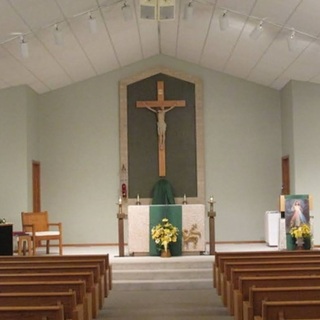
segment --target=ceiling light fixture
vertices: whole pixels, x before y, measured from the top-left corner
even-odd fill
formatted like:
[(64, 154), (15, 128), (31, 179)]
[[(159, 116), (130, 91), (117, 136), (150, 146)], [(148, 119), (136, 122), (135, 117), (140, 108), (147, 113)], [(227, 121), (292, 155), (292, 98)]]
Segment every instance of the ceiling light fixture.
[[(161, 21), (166, 20), (173, 20), (175, 17), (175, 0), (140, 0), (140, 19), (157, 20)], [(191, 4), (192, 0), (188, 2)]]
[(61, 30), (60, 28), (59, 30), (59, 25), (57, 24), (55, 24), (54, 29), (54, 40), (56, 45), (63, 45), (63, 34)]
[(132, 10), (130, 6), (128, 5), (126, 1), (125, 1), (122, 7), (121, 8), (124, 20), (127, 21), (132, 20), (133, 16)]
[(186, 20), (190, 20), (192, 18), (193, 14), (193, 7), (192, 0), (190, 1), (185, 5), (184, 12), (184, 19)]
[(255, 40), (257, 40), (259, 38), (263, 31), (263, 20), (261, 20), (258, 25), (254, 28), (250, 34), (250, 37)]
[(95, 17), (93, 17), (91, 12), (89, 12), (89, 16), (88, 20), (90, 31), (92, 34), (97, 33), (97, 21)]
[(23, 35), (20, 35), (20, 46), (21, 54), (22, 58), (28, 58), (29, 56), (28, 44), (26, 43)]
[(288, 44), (288, 47), (290, 51), (295, 51), (297, 46), (297, 44), (296, 33), (294, 29), (292, 29), (292, 31), (287, 40)]
[(220, 15), (219, 19), (219, 23), (220, 29), (221, 31), (225, 31), (229, 26), (228, 11), (226, 10), (225, 9), (221, 15)]

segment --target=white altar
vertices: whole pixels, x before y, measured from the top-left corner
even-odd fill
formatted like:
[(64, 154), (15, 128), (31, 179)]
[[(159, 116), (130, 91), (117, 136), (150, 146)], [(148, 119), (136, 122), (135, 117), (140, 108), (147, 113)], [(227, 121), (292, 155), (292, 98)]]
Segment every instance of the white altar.
[[(192, 204), (188, 205), (182, 205), (182, 230), (179, 231), (182, 238), (182, 253), (187, 254), (198, 254), (205, 251), (205, 206), (200, 204)], [(130, 205), (128, 208), (128, 250), (130, 255), (149, 255), (149, 245), (150, 231), (153, 226), (150, 226), (149, 219), (149, 205)]]

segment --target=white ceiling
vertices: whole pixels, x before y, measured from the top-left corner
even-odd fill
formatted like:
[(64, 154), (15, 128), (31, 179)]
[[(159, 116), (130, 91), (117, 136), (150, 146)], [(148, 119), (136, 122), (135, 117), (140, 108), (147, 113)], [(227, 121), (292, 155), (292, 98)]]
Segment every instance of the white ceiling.
[[(175, 0), (175, 19), (160, 22), (140, 19), (140, 9), (139, 0), (127, 0), (127, 4), (134, 10), (132, 20), (125, 21), (122, 14), (123, 0), (0, 0), (0, 88), (26, 84), (39, 93), (47, 92), (133, 63), (159, 54), (163, 54), (277, 89), (281, 89), (290, 79), (320, 83), (320, 0), (193, 0), (193, 17), (188, 20), (183, 18), (184, 7), (190, 0)], [(29, 55), (26, 59), (21, 56), (20, 37), (12, 33), (23, 33), (28, 46)], [(261, 19), (264, 20), (263, 31), (259, 38), (255, 40), (250, 37), (251, 32)], [(229, 27), (223, 31), (219, 28), (219, 16), (227, 9)], [(53, 32), (57, 23), (63, 35), (63, 45), (55, 44)], [(296, 32), (296, 49), (289, 51), (287, 39), (294, 28)], [(92, 33), (89, 28), (88, 17), (90, 10), (97, 21), (97, 33)]]

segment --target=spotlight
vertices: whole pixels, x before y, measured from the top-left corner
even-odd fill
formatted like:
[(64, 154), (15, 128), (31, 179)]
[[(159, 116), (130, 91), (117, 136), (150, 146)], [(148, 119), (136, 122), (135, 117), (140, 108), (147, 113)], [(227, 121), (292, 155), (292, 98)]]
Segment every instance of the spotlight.
[(227, 13), (227, 10), (226, 10), (220, 15), (219, 19), (219, 23), (220, 29), (221, 31), (225, 31), (229, 26), (229, 21)]
[(91, 13), (89, 13), (89, 17), (88, 21), (91, 34), (92, 33), (93, 34), (97, 32), (97, 21), (95, 17), (93, 17)]
[(125, 1), (122, 7), (121, 7), (124, 20), (127, 21), (132, 20), (133, 16), (133, 14), (131, 8), (127, 3), (126, 1)]
[(57, 23), (54, 27), (54, 36), (55, 44), (58, 45), (63, 45), (63, 34), (61, 30), (60, 31), (59, 27)]
[(189, 4), (186, 4), (184, 10), (185, 8), (184, 13), (184, 19), (186, 20), (190, 20), (192, 18), (193, 14), (193, 7), (192, 0), (187, 3)]
[(287, 40), (288, 40), (288, 47), (290, 51), (295, 51), (297, 47), (297, 44), (296, 33), (294, 29), (292, 29), (292, 31), (290, 35)]
[(21, 54), (22, 58), (28, 58), (29, 56), (28, 44), (26, 43), (23, 35), (21, 35), (20, 38), (20, 46)]
[(250, 34), (250, 37), (255, 40), (257, 40), (259, 38), (263, 31), (263, 20), (261, 20), (258, 25), (254, 28)]

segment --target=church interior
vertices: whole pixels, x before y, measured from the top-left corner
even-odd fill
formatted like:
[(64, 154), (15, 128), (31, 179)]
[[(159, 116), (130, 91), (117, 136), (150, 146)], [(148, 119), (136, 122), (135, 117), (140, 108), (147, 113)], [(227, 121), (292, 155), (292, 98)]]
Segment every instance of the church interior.
[[(307, 0), (187, 0), (31, 0), (5, 0), (0, 2), (0, 165), (1, 169), (0, 190), (0, 232), (8, 223), (16, 235), (25, 230), (21, 217), (22, 212), (48, 212), (51, 223), (61, 223), (63, 255), (108, 254), (113, 264), (142, 255), (144, 260), (151, 252), (150, 229), (168, 215), (181, 230), (178, 239), (179, 259), (204, 260), (211, 267), (215, 260), (214, 251), (278, 251), (277, 246), (269, 246), (267, 237), (266, 212), (282, 212), (281, 195), (308, 195), (312, 201), (308, 215), (312, 221), (312, 246), (315, 250), (320, 243), (319, 223), (320, 179), (319, 119), (320, 83), (320, 2)], [(159, 183), (169, 182), (165, 193), (159, 193)], [(45, 245), (36, 248), (39, 256), (46, 256)], [(55, 245), (50, 255), (57, 256), (62, 249)], [(165, 210), (151, 214), (158, 205)], [(179, 212), (174, 214), (170, 211), (174, 206)], [(234, 319), (228, 314), (220, 319)]]

